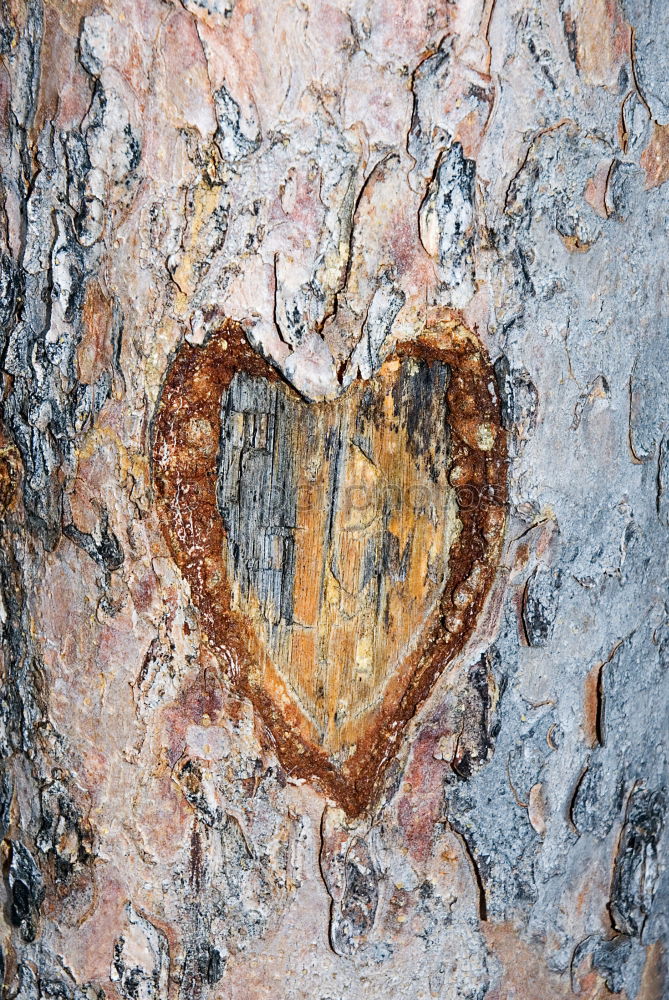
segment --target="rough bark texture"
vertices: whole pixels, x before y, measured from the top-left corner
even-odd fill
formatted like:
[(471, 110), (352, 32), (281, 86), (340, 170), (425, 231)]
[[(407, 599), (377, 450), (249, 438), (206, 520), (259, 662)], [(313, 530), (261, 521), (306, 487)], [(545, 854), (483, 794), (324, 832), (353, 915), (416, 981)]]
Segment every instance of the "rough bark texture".
[[(667, 803), (669, 438), (668, 348), (669, 10), (661, 0), (373, 0), (284, 4), (256, 0), (108, 1), (2, 0), (0, 286), (4, 431), (0, 445), (2, 671), (0, 812), (4, 895), (1, 970), (8, 996), (21, 1000), (343, 998), (542, 1000), (546, 997), (661, 999), (667, 995), (669, 896)], [(506, 540), (495, 583), (471, 640), (433, 685), (386, 770), (383, 789), (356, 818), (284, 764), (264, 721), (207, 638), (206, 616), (165, 542), (157, 510), (151, 461), (155, 413), (171, 360), (186, 342), (197, 353), (231, 320), (303, 399), (333, 401), (375, 374), (397, 345), (436, 330), (445, 310), (476, 335), (493, 363), (509, 453)]]

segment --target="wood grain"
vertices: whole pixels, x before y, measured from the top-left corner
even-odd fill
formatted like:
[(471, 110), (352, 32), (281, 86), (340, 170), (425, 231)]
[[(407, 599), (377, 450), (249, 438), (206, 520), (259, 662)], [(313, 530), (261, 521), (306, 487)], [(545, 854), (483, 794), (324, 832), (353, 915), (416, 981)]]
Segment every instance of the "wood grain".
[(237, 373), (222, 398), (218, 499), (226, 531), (225, 559), (233, 606), (251, 621), (266, 653), (317, 730), (320, 744), (339, 762), (347, 758), (369, 710), (381, 702), (386, 685), (410, 650), (414, 648), (448, 578), (448, 552), (460, 528), (454, 490), (447, 481), (451, 455), (445, 402), (450, 370), (443, 362), (407, 358), (389, 361), (372, 381), (357, 384), (335, 402), (307, 403), (283, 383)]

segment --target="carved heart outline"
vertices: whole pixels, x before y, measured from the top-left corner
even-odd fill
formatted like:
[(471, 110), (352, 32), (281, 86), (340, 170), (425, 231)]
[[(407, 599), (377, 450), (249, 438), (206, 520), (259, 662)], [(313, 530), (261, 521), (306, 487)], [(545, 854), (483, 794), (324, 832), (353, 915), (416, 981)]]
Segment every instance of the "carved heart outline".
[(452, 664), (472, 636), (495, 577), (504, 536), (506, 499), (506, 442), (492, 365), (482, 343), (452, 313), (444, 313), (421, 337), (399, 344), (389, 358), (442, 361), (452, 370), (444, 401), (451, 434), (450, 484), (456, 489), (461, 529), (449, 552), (449, 573), (437, 607), (424, 628), (418, 648), (407, 656), (388, 684), (381, 705), (369, 712), (363, 736), (340, 768), (309, 737), (309, 724), (277, 669), (272, 668), (261, 684), (253, 668), (260, 654), (259, 640), (243, 615), (231, 607), (231, 589), (224, 567), (225, 527), (217, 504), (218, 456), (221, 431), (221, 397), (237, 372), (281, 383), (297, 398), (302, 399), (277, 370), (251, 348), (240, 324), (225, 319), (200, 347), (183, 342), (168, 368), (153, 419), (151, 458), (154, 493), (160, 525), (172, 556), (188, 582), (207, 642), (239, 692), (249, 698), (265, 723), (284, 770), (296, 777), (314, 780), (351, 816), (358, 816), (372, 800), (386, 766), (396, 754), (405, 729), (445, 668)]

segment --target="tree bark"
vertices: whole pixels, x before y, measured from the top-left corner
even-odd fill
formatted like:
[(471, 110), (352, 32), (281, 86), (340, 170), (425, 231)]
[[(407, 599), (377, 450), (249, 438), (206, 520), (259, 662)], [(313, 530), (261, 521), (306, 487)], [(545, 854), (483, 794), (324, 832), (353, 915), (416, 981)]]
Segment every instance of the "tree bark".
[[(0, 821), (3, 840), (2, 994), (20, 1000), (342, 998), (661, 998), (667, 995), (667, 804), (669, 433), (667, 298), (669, 142), (669, 11), (660, 0), (449, 0), (341, 0), (280, 5), (259, 0), (2, 1), (0, 82), (2, 162), (0, 309), (3, 385), (0, 455), (2, 660)], [(393, 527), (379, 493), (342, 528), (331, 485), (378, 481), (391, 481), (410, 528)], [(280, 475), (282, 545), (277, 577), (262, 492), (244, 493), (244, 454), (271, 499)], [(321, 499), (300, 522), (305, 482)], [(317, 595), (310, 568), (331, 574)]]

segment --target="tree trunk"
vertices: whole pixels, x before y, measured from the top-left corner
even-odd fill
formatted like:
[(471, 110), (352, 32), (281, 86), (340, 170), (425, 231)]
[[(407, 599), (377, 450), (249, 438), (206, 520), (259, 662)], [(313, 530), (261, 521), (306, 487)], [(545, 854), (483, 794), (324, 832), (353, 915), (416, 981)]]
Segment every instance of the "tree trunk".
[(667, 839), (667, 530), (669, 526), (669, 352), (667, 320), (669, 133), (669, 9), (659, 0), (448, 0), (307, 0), (282, 5), (260, 0), (2, 1), (2, 292), (3, 426), (0, 448), (2, 672), (3, 997), (226, 999), (461, 998), (664, 998), (669, 880), (661, 855)]

